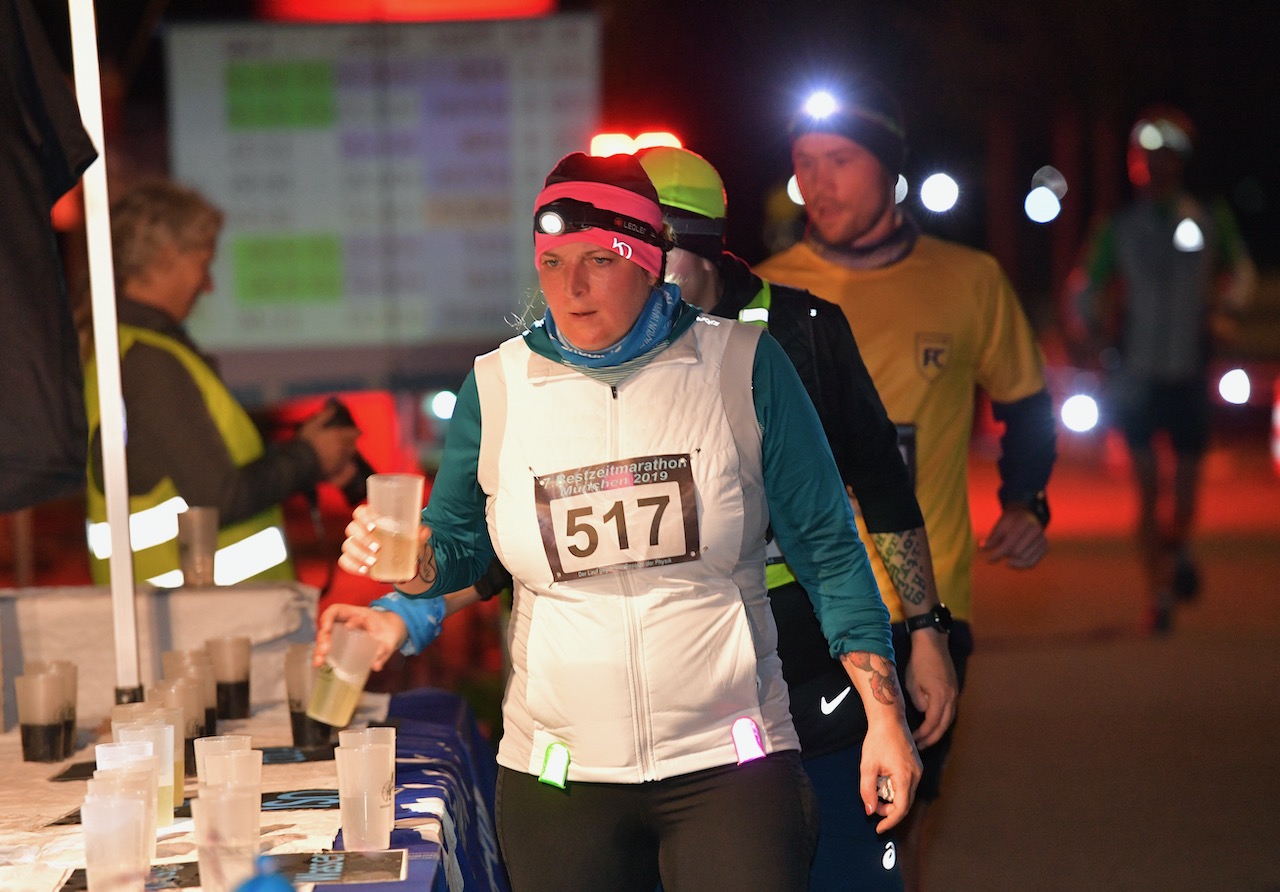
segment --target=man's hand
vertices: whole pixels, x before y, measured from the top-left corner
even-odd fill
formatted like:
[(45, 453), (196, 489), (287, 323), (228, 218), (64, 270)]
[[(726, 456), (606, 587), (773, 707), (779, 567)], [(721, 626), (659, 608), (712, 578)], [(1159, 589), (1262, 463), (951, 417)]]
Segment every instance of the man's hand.
[(375, 671), (381, 669), (389, 657), (403, 645), (407, 637), (407, 629), (402, 619), (395, 613), (347, 603), (335, 603), (326, 608), (318, 620), (315, 650), (313, 656), (313, 665), (318, 666), (322, 665), (331, 645), (332, 630), (335, 623), (340, 622), (350, 627), (367, 630), (378, 644), (371, 667)]
[(352, 460), (356, 450), (356, 443), (361, 433), (360, 429), (351, 425), (329, 426), (337, 408), (329, 405), (298, 427), (297, 436), (307, 442), (315, 452), (319, 461), (321, 476), (339, 486), (356, 472)]
[(923, 749), (937, 742), (951, 725), (955, 718), (959, 692), (955, 669), (947, 647), (947, 636), (927, 627), (912, 633), (911, 652), (906, 671), (907, 691), (916, 707), (924, 713), (924, 720), (912, 734), (917, 747)]
[(990, 563), (997, 563), (1003, 560), (1013, 569), (1028, 569), (1035, 566), (1047, 552), (1047, 540), (1041, 523), (1029, 507), (1016, 504), (1005, 505), (1002, 513), (981, 547)]

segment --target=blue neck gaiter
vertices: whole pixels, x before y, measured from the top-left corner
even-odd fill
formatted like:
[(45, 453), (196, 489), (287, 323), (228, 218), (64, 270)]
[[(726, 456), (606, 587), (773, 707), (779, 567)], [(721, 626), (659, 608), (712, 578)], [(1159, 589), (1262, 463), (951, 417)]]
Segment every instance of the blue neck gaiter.
[(679, 287), (671, 283), (663, 283), (654, 287), (639, 316), (629, 332), (619, 341), (599, 351), (585, 351), (573, 345), (559, 333), (549, 307), (545, 313), (543, 324), (552, 343), (564, 361), (572, 365), (594, 368), (608, 368), (629, 361), (650, 351), (670, 334), (677, 309), (681, 303)]

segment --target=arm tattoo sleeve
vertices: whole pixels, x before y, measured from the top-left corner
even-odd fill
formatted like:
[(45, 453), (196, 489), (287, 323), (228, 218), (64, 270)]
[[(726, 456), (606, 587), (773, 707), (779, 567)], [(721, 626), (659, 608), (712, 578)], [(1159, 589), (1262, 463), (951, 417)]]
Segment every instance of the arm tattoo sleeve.
[(870, 534), (874, 545), (902, 601), (908, 604), (917, 605), (924, 603), (926, 592), (926, 583), (920, 532), (919, 528), (900, 532)]
[(872, 694), (878, 702), (885, 704), (894, 704), (900, 701), (900, 694), (896, 672), (893, 662), (881, 656), (861, 651), (843, 654), (842, 660), (852, 668), (866, 672), (870, 678)]

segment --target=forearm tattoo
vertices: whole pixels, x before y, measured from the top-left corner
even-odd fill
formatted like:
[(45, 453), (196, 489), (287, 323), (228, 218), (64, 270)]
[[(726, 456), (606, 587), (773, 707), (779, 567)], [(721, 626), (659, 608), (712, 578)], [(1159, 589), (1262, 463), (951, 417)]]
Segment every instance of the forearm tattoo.
[(894, 663), (884, 657), (867, 652), (850, 652), (843, 655), (843, 660), (849, 665), (868, 674), (873, 695), (878, 702), (889, 705), (897, 704), (901, 697)]
[(428, 588), (434, 584), (438, 574), (438, 569), (434, 550), (428, 542), (423, 545), (418, 558), (418, 565), (417, 576)]
[(923, 604), (926, 596), (926, 582), (920, 530), (913, 529), (901, 532), (870, 534), (874, 545), (902, 601), (913, 606)]

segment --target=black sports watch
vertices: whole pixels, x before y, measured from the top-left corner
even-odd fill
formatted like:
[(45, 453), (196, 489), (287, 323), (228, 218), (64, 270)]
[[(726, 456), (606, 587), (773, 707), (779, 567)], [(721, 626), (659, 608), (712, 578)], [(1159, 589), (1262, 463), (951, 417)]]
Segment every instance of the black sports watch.
[(921, 629), (930, 628), (942, 634), (948, 634), (952, 627), (952, 613), (944, 604), (938, 603), (928, 613), (906, 618), (905, 622), (908, 632), (913, 632)]
[(1051, 516), (1046, 494), (1043, 489), (1033, 494), (1021, 494), (1003, 499), (1002, 505), (1017, 504), (1022, 505), (1029, 509), (1044, 529), (1048, 526)]

